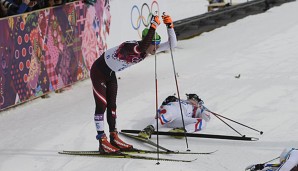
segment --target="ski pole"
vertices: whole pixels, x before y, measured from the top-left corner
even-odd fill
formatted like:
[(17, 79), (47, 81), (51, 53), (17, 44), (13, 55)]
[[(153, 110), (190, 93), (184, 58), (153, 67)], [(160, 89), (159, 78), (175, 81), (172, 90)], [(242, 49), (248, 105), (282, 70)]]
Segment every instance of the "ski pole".
[[(156, 46), (156, 41), (154, 44), (154, 49), (155, 47), (154, 51), (155, 61), (155, 93), (156, 97), (155, 101), (156, 107), (156, 116), (157, 120), (156, 118), (157, 132), (157, 163), (155, 164), (159, 165), (160, 164), (159, 159), (159, 136), (158, 131), (159, 133), (158, 114), (159, 116), (158, 107), (158, 86), (157, 71), (157, 58), (156, 51), (157, 47)], [(156, 36), (156, 31), (155, 33), (154, 31), (155, 42), (157, 37)]]
[(269, 164), (269, 162), (271, 162), (281, 157), (279, 156), (277, 157), (272, 159), (261, 164), (265, 167), (278, 167), (281, 165), (279, 164)]
[(238, 122), (228, 118), (221, 115), (213, 112), (209, 110), (208, 111), (214, 115), (216, 115), (223, 118), (231, 121), (238, 124), (250, 129), (251, 129), (258, 132), (262, 135), (263, 133), (263, 131), (260, 131), (251, 127), (248, 126)]
[[(243, 135), (240, 133), (235, 129), (223, 120), (218, 116), (215, 114), (213, 115), (216, 117), (228, 126), (233, 130), (239, 134), (240, 136), (245, 137), (245, 135)], [(211, 113), (213, 114), (212, 111)]]
[(277, 157), (272, 159), (268, 161), (263, 163), (264, 164), (266, 164), (275, 160), (281, 157), (278, 157), (280, 156)]
[[(188, 146), (188, 142), (185, 129), (185, 125), (182, 109), (180, 98), (180, 96), (178, 84), (176, 73), (175, 65), (173, 55), (171, 41), (171, 37), (168, 30), (167, 31), (169, 39), (169, 43), (171, 55), (173, 69), (176, 86), (176, 88), (179, 104), (180, 110), (182, 121), (184, 132), (184, 136), (186, 141), (187, 151), (190, 151)], [(165, 15), (165, 12), (163, 12), (163, 15)]]

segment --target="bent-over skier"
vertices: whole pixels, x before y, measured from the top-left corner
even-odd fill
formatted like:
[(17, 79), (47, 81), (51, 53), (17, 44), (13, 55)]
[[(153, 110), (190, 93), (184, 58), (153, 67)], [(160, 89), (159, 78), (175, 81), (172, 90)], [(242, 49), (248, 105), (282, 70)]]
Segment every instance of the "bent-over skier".
[[(102, 153), (118, 153), (121, 149), (123, 151), (132, 149), (132, 145), (125, 143), (119, 138), (116, 126), (116, 99), (118, 86), (117, 82), (116, 73), (138, 63), (148, 56), (148, 54), (154, 54), (158, 51), (164, 51), (176, 46), (177, 40), (175, 32), (173, 28), (173, 23), (171, 17), (168, 15), (163, 15), (162, 18), (164, 23), (167, 27), (169, 37), (169, 41), (160, 44), (161, 38), (155, 31), (160, 23), (159, 16), (153, 15), (150, 21), (150, 28), (143, 29), (141, 41), (127, 41), (104, 52), (93, 64), (90, 71), (90, 75), (93, 87), (93, 92), (96, 106), (95, 110), (94, 119), (96, 125), (97, 135), (96, 137), (99, 142), (99, 151)], [(107, 109), (107, 121), (109, 126), (110, 138), (110, 143), (107, 139), (107, 137), (104, 132), (104, 114)]]

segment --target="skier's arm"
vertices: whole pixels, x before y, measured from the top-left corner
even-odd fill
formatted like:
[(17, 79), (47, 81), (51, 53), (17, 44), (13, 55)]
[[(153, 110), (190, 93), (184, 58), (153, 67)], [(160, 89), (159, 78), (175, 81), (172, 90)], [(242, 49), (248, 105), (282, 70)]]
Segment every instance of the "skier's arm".
[(200, 108), (202, 115), (201, 113), (201, 118), (202, 118), (207, 122), (209, 122), (211, 118), (211, 113), (205, 109), (207, 109), (205, 106), (201, 105)]
[(149, 29), (148, 33), (145, 37), (139, 44), (139, 50), (143, 53), (145, 53), (151, 43), (157, 27), (160, 23), (158, 16), (154, 16), (154, 14), (151, 19), (151, 25)]
[(202, 118), (204, 121), (209, 122), (211, 118), (211, 113), (207, 110), (206, 110), (207, 108), (201, 104), (202, 105), (199, 105), (197, 110), (196, 112), (196, 116), (195, 114), (194, 118)]
[(205, 129), (207, 124), (205, 123), (207, 122), (200, 118), (194, 118), (186, 117), (184, 118), (185, 124), (185, 128), (186, 132), (191, 133), (200, 131)]
[(173, 28), (167, 28), (168, 34), (169, 38), (168, 36), (168, 41), (160, 44), (158, 49), (156, 50), (159, 52), (171, 49), (174, 49), (177, 45), (177, 40), (175, 32)]
[(158, 47), (157, 51), (163, 51), (175, 48), (177, 45), (177, 41), (176, 34), (175, 34), (173, 22), (170, 16), (165, 14), (165, 12), (162, 17), (164, 23), (167, 27), (168, 37), (168, 41), (164, 43), (160, 44), (159, 49)]

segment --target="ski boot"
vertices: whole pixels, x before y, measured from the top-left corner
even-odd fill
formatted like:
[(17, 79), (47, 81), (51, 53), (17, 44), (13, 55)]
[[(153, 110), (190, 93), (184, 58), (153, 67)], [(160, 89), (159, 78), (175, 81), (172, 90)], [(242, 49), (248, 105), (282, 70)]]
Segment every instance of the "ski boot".
[(115, 147), (108, 141), (106, 136), (105, 133), (101, 133), (103, 134), (99, 134), (95, 137), (99, 140), (99, 152), (103, 154), (109, 154), (120, 153), (120, 149)]
[(133, 149), (133, 146), (129, 144), (126, 143), (119, 138), (118, 133), (117, 131), (113, 131), (115, 132), (110, 132), (110, 143), (114, 146), (118, 148), (122, 151), (128, 151)]
[(138, 135), (140, 137), (145, 138), (143, 139), (147, 139), (151, 138), (151, 135), (154, 131), (155, 130), (153, 126), (151, 125), (149, 125), (141, 131)]
[[(169, 131), (169, 132), (178, 133), (182, 133), (187, 132), (182, 128), (174, 128), (170, 130)], [(171, 136), (177, 139), (181, 139), (185, 137), (183, 136)]]

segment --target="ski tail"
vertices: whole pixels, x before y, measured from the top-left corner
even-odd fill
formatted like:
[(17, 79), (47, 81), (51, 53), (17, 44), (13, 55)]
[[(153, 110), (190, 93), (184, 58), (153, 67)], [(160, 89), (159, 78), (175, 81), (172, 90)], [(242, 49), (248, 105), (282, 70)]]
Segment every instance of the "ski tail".
[(175, 152), (169, 149), (159, 145), (152, 141), (148, 139), (143, 138), (138, 136), (129, 134), (124, 132), (119, 132), (119, 134), (120, 134), (133, 139), (136, 140), (140, 141), (155, 147), (163, 150), (167, 152)]

